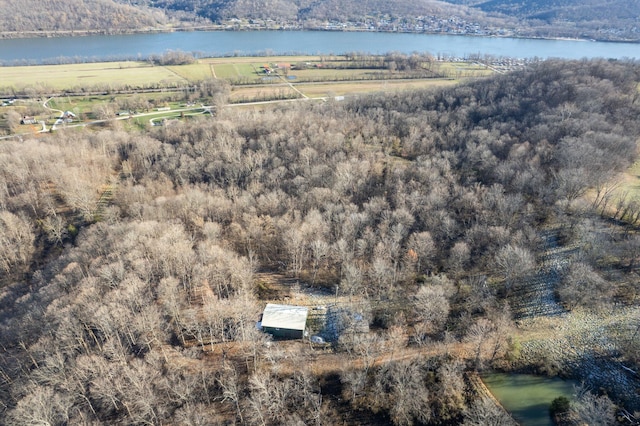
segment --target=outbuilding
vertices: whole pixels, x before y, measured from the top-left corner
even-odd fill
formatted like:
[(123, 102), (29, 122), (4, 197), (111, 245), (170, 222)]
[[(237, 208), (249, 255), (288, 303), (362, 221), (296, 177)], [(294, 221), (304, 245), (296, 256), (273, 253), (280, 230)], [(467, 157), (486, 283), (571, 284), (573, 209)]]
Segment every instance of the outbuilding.
[(269, 303), (266, 306), (262, 316), (261, 326), (262, 330), (277, 338), (299, 339), (304, 337), (308, 312), (308, 308), (300, 306), (273, 304)]

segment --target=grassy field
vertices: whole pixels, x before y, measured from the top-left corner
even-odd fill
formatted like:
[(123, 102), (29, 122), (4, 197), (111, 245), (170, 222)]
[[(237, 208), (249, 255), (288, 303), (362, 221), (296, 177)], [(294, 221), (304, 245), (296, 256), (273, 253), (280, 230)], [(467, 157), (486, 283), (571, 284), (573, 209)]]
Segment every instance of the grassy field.
[(444, 62), (438, 64), (440, 72), (445, 75), (457, 78), (464, 78), (488, 76), (493, 72), (485, 66), (476, 63), (462, 62)]
[(136, 87), (147, 87), (151, 83), (169, 82), (174, 83), (185, 83), (187, 80), (168, 67), (154, 66), (144, 62), (110, 62), (106, 63), (72, 64), (35, 66), (0, 67), (0, 87), (13, 87), (18, 89), (30, 87), (44, 88), (58, 91), (82, 87), (102, 86), (109, 85), (115, 87), (125, 86)]
[(138, 94), (98, 95), (74, 96), (65, 96), (55, 97), (48, 102), (48, 106), (51, 108), (65, 111), (69, 110), (75, 112), (76, 110), (85, 111), (90, 111), (94, 105), (99, 104), (110, 103), (124, 100), (131, 98), (143, 96), (146, 100), (150, 102), (150, 108), (169, 106), (173, 109), (180, 107), (182, 103), (177, 101), (171, 102), (166, 100), (168, 94), (164, 93), (146, 93), (142, 95)]
[[(109, 104), (115, 118), (120, 110), (131, 108), (139, 112), (153, 111), (158, 107), (183, 108), (187, 100), (207, 104), (212, 99), (196, 99), (197, 89), (188, 90), (187, 86), (197, 86), (199, 82), (213, 78), (227, 80), (231, 86), (228, 101), (235, 104), (265, 101), (297, 99), (304, 97), (330, 99), (334, 97), (384, 91), (400, 91), (453, 85), (465, 79), (485, 76), (493, 72), (484, 66), (472, 63), (456, 62), (449, 63), (439, 62), (423, 63), (424, 68), (406, 72), (381, 68), (354, 68), (358, 64), (340, 56), (275, 56), (271, 57), (241, 57), (203, 58), (192, 64), (164, 66), (134, 61), (36, 66), (0, 67), (0, 92), (10, 94), (15, 91), (41, 103), (43, 98), (54, 92), (72, 91), (76, 92), (111, 93), (106, 95), (57, 96), (48, 103), (49, 107), (57, 110), (74, 112), (82, 121), (94, 119), (95, 106)], [(0, 108), (0, 129), (7, 129), (6, 112), (13, 110), (25, 115), (20, 107), (30, 101), (22, 100), (14, 105)], [(39, 120), (54, 121), (60, 113), (45, 110), (35, 113)], [(133, 94), (117, 93), (122, 89), (137, 91)], [(381, 66), (382, 62), (374, 60), (372, 64)], [(149, 123), (145, 117), (139, 124)], [(272, 73), (264, 72), (268, 68)]]
[(616, 193), (618, 197), (626, 195), (629, 200), (640, 200), (640, 161), (636, 161), (623, 175)]
[[(276, 79), (268, 77), (264, 71), (264, 65), (276, 70), (278, 65), (287, 64), (291, 66), (285, 73), (292, 78), (291, 82), (324, 81), (354, 81), (403, 77), (403, 72), (391, 72), (387, 70), (357, 69), (344, 69), (338, 68), (350, 64), (342, 57), (291, 56), (293, 57), (240, 57), (203, 59), (193, 64), (169, 66), (155, 66), (146, 62), (112, 62), (34, 66), (0, 67), (0, 88), (14, 88), (18, 90), (33, 88), (36, 93), (100, 87), (107, 88), (143, 88), (194, 84), (205, 79), (216, 78), (229, 80), (233, 84), (264, 84), (273, 83)], [(456, 78), (476, 77), (486, 75), (491, 72), (484, 67), (468, 63), (437, 63), (433, 65), (434, 71)], [(281, 69), (277, 73), (284, 75), (285, 71)]]
[(267, 100), (288, 99), (300, 97), (298, 93), (290, 87), (286, 85), (270, 86), (260, 86), (242, 87), (234, 88), (231, 92), (229, 98), (230, 102), (234, 103), (260, 101)]
[(317, 97), (325, 97), (344, 96), (356, 93), (369, 93), (385, 91), (396, 91), (418, 89), (433, 87), (442, 87), (457, 84), (457, 81), (444, 79), (431, 79), (427, 80), (398, 80), (343, 82), (313, 83), (301, 84), (296, 86), (299, 90), (307, 96), (312, 98)]
[(165, 67), (172, 72), (186, 81), (191, 82), (195, 82), (213, 78), (215, 77), (213, 69), (211, 65), (206, 63), (197, 63), (193, 64), (172, 66)]

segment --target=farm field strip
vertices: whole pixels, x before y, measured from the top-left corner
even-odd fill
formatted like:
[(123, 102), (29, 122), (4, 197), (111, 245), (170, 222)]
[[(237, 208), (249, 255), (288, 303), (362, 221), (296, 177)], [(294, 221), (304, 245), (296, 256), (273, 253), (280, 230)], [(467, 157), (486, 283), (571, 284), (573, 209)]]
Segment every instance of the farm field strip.
[(165, 67), (170, 70), (174, 73), (182, 77), (186, 81), (193, 83), (194, 82), (208, 79), (213, 77), (210, 64), (202, 63), (197, 63), (193, 64), (170, 66)]
[(169, 82), (173, 83), (186, 82), (186, 79), (176, 75), (176, 71), (162, 66), (155, 66), (142, 62), (110, 62), (106, 63), (76, 64), (31, 66), (0, 67), (0, 86), (20, 88), (35, 86), (57, 90), (63, 90), (81, 86), (103, 85), (143, 87), (153, 82)]
[[(345, 57), (289, 56), (243, 57), (203, 58), (194, 63), (179, 65), (155, 65), (149, 62), (131, 61), (32, 66), (0, 67), (0, 90), (6, 98), (17, 92), (31, 101), (20, 100), (5, 110), (0, 110), (0, 128), (8, 128), (8, 122), (3, 112), (12, 109), (22, 115), (28, 115), (28, 104), (39, 103), (38, 99), (52, 97), (48, 106), (63, 111), (72, 111), (83, 122), (95, 120), (103, 107), (109, 108), (114, 116), (119, 116), (121, 111), (135, 110), (139, 113), (148, 113), (160, 107), (170, 108), (169, 117), (173, 117), (174, 111), (184, 107), (187, 98), (167, 92), (178, 92), (194, 85), (194, 95), (200, 83), (211, 79), (227, 80), (231, 85), (227, 100), (230, 104), (280, 102), (304, 98), (327, 99), (376, 92), (412, 90), (453, 85), (464, 79), (484, 76), (493, 72), (481, 64), (467, 63), (424, 63), (412, 72), (378, 68), (382, 62), (371, 61), (374, 67), (349, 60)], [(35, 112), (38, 120), (51, 124), (59, 118), (57, 114)], [(188, 99), (195, 104), (208, 103), (207, 99)], [(54, 95), (64, 91), (77, 92), (72, 95)]]
[[(279, 74), (286, 73), (292, 83), (301, 82), (346, 81), (364, 85), (365, 91), (369, 91), (369, 81), (373, 79), (384, 79), (390, 77), (390, 81), (404, 75), (411, 76), (399, 71), (392, 73), (386, 69), (350, 68), (338, 68), (349, 63), (345, 58), (324, 58), (305, 56), (279, 57), (243, 57), (202, 59), (193, 64), (160, 66), (144, 62), (132, 61), (30, 66), (0, 67), (0, 87), (20, 89), (33, 88), (35, 92), (59, 91), (72, 89), (96, 87), (113, 88), (125, 87), (144, 88), (181, 84), (196, 84), (200, 81), (215, 77), (228, 80), (233, 84), (242, 83), (272, 84), (272, 80), (268, 80), (263, 67), (277, 67), (278, 63), (293, 67), (285, 71), (279, 70)], [(491, 71), (479, 65), (468, 63), (436, 63), (436, 67), (449, 75), (456, 75), (460, 77), (488, 75)], [(306, 68), (296, 69), (298, 63)], [(270, 79), (278, 79), (277, 75)]]
[(235, 89), (230, 93), (229, 100), (232, 102), (251, 102), (257, 100), (263, 100), (267, 99), (271, 100), (284, 99), (288, 99), (294, 97), (299, 97), (298, 93), (286, 85), (271, 86), (268, 85), (264, 86), (240, 87)]
[(402, 90), (410, 90), (434, 87), (441, 87), (458, 84), (455, 80), (432, 79), (426, 80), (391, 80), (361, 81), (355, 82), (351, 81), (339, 82), (315, 83), (301, 84), (295, 85), (299, 90), (307, 96), (312, 98), (319, 97), (326, 97), (343, 96), (360, 93), (369, 93), (385, 91)]

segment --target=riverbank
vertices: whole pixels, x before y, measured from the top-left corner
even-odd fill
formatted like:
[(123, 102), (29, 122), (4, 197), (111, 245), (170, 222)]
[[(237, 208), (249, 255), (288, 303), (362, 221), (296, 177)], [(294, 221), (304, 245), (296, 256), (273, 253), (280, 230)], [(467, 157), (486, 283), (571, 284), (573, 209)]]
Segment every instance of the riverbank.
[(0, 40), (40, 38), (51, 38), (147, 34), (158, 34), (178, 32), (267, 31), (302, 31), (325, 32), (355, 32), (401, 34), (443, 35), (450, 36), (509, 38), (528, 40), (570, 41), (628, 43), (635, 44), (640, 43), (640, 39), (579, 37), (543, 36), (522, 35), (513, 30), (501, 29), (495, 31), (481, 32), (451, 31), (436, 31), (401, 29), (400, 30), (372, 28), (355, 25), (341, 25), (331, 24), (317, 25), (288, 23), (284, 24), (274, 22), (257, 24), (245, 23), (239, 23), (231, 21), (219, 24), (214, 24), (191, 26), (171, 26), (151, 28), (131, 29), (103, 29), (63, 30), (15, 31), (0, 31)]

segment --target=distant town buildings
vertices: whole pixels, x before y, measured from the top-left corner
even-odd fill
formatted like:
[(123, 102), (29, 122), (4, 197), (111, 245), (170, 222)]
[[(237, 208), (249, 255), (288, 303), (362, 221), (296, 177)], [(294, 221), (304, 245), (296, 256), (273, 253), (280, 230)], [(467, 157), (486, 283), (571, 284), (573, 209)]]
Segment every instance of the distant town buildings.
[(282, 22), (269, 19), (253, 19), (247, 20), (235, 19), (231, 20), (225, 25), (225, 29), (265, 29), (298, 30), (304, 29), (338, 31), (368, 31), (453, 34), (462, 35), (480, 35), (489, 36), (493, 35), (506, 36), (516, 35), (514, 31), (505, 28), (482, 25), (476, 22), (472, 22), (458, 16), (452, 16), (444, 18), (433, 15), (407, 18), (393, 17), (386, 16), (382, 17), (365, 17), (357, 21), (328, 21)]

